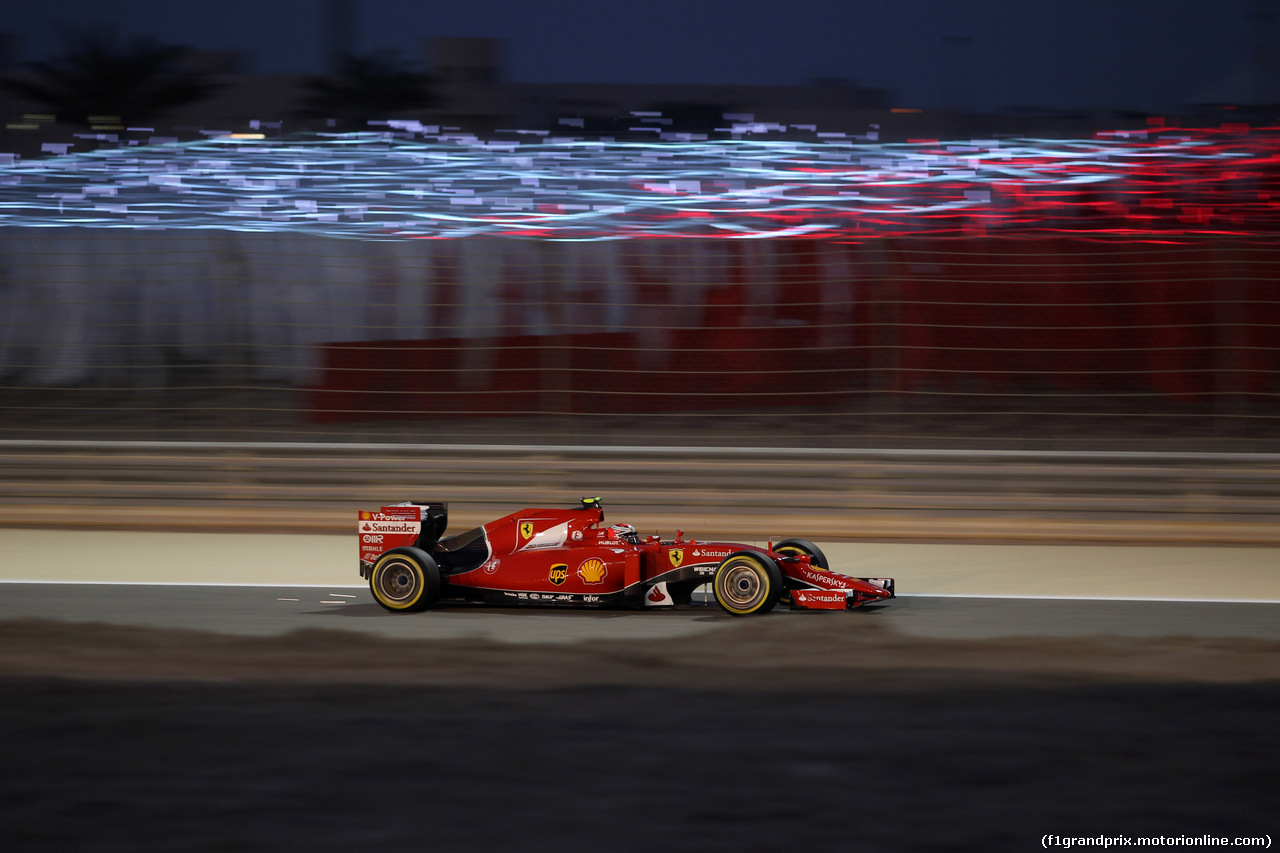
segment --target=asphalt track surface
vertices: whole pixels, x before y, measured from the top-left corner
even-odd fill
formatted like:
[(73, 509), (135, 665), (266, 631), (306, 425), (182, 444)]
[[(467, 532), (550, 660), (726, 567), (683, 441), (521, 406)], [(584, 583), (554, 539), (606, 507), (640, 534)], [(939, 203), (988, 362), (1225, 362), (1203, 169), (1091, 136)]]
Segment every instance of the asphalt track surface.
[[(639, 611), (512, 608), (446, 604), (416, 614), (390, 614), (375, 604), (367, 588), (355, 586), (305, 587), (55, 583), (0, 583), (0, 620), (32, 619), (164, 629), (181, 629), (242, 636), (271, 637), (307, 629), (359, 633), (406, 640), (479, 639), (515, 644), (674, 639), (742, 624), (712, 604), (701, 607)], [(1280, 641), (1280, 603), (1256, 602), (1111, 600), (905, 595), (885, 604), (865, 607), (843, 617), (868, 621), (908, 636), (960, 639), (1036, 636), (1045, 637), (1237, 637)], [(760, 619), (830, 618), (828, 613), (794, 613), (782, 608)]]

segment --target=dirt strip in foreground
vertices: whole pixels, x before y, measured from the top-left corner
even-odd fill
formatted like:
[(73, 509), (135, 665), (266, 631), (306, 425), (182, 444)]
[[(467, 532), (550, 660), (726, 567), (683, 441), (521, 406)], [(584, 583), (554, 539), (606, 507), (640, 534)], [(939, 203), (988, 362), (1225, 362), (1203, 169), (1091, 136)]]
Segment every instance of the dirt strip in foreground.
[(839, 689), (873, 683), (911, 687), (933, 684), (1025, 680), (1190, 683), (1235, 683), (1280, 681), (1280, 642), (1237, 638), (1139, 638), (1106, 636), (1063, 639), (1028, 637), (985, 640), (936, 640), (904, 636), (884, 626), (838, 618), (840, 614), (813, 614), (801, 619), (754, 620), (697, 636), (639, 643), (615, 641), (546, 645), (509, 645), (481, 639), (423, 641), (390, 639), (346, 632), (306, 630), (275, 638), (247, 638), (192, 631), (19, 620), (0, 623), (0, 678), (51, 677), (100, 680), (174, 680), (293, 683), (393, 683), (532, 690), (608, 685), (709, 689)]

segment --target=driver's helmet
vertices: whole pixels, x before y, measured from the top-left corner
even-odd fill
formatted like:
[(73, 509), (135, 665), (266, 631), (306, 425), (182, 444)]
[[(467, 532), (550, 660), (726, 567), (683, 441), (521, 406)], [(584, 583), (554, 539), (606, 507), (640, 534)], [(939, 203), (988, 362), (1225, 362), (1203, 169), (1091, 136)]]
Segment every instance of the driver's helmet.
[(623, 523), (614, 525), (609, 528), (611, 537), (630, 544), (639, 544), (639, 537), (636, 528), (632, 525)]

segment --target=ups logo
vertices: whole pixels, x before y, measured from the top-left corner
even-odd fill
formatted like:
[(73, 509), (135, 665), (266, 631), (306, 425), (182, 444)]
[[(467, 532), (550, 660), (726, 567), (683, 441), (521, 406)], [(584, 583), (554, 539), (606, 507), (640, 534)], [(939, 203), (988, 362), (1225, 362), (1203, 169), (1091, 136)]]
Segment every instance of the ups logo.
[(675, 568), (682, 566), (684, 553), (682, 549), (672, 549), (668, 551), (668, 555), (671, 565)]
[(519, 531), (522, 541), (526, 541), (532, 537), (534, 532), (534, 522), (530, 521), (522, 521), (519, 525)]
[(549, 575), (549, 582), (557, 586), (561, 585), (566, 581), (568, 573), (568, 568), (567, 564), (555, 564), (550, 568)]

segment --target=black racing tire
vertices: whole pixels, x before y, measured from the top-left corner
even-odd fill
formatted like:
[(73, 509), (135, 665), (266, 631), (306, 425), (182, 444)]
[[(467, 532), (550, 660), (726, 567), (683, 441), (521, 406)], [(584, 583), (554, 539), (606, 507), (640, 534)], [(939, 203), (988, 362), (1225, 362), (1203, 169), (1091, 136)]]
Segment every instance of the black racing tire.
[(417, 548), (403, 547), (387, 551), (376, 561), (370, 576), (370, 588), (376, 602), (385, 609), (392, 612), (412, 612), (420, 610), (436, 600), (439, 595), (441, 584), (441, 576), (437, 565), (431, 556)]
[(718, 565), (713, 578), (712, 585), (716, 601), (725, 612), (735, 616), (743, 616), (767, 613), (775, 606), (784, 591), (783, 577), (776, 563), (768, 556), (757, 552), (740, 551), (729, 555)]
[(829, 571), (830, 567), (826, 556), (818, 546), (806, 539), (793, 538), (785, 540), (776, 544), (773, 549), (774, 553), (808, 555), (812, 566), (819, 569)]

